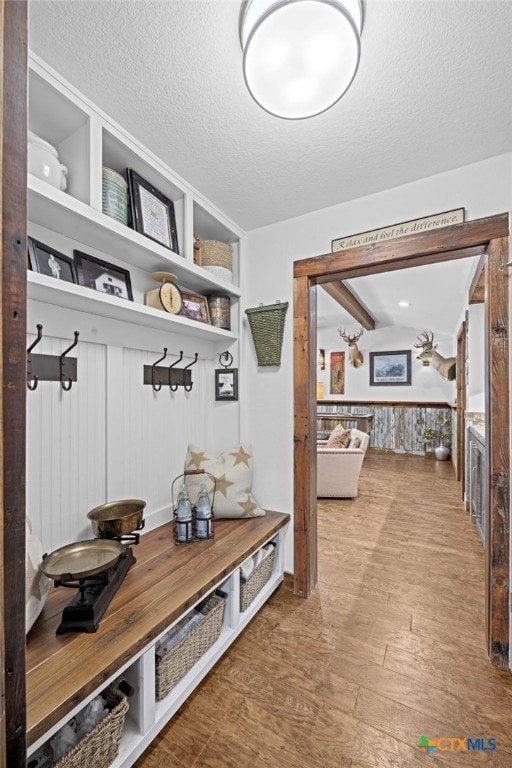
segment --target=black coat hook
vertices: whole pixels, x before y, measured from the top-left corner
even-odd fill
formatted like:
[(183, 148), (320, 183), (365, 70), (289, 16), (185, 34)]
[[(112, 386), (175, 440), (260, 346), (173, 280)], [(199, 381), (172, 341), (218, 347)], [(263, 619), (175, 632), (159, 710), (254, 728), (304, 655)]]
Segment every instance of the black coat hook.
[(67, 384), (65, 384), (64, 371), (64, 359), (67, 354), (78, 344), (79, 332), (74, 330), (74, 341), (60, 356), (61, 385), (62, 389), (65, 391), (69, 391), (72, 386), (72, 379), (68, 377)]
[(42, 332), (43, 328), (42, 324), (37, 324), (37, 337), (27, 350), (27, 386), (29, 390), (34, 391), (38, 385), (39, 378), (36, 374), (33, 378), (30, 382), (31, 374), (31, 358), (30, 354), (37, 344), (39, 344), (42, 338)]
[(197, 362), (198, 358), (198, 354), (196, 351), (195, 355), (194, 360), (183, 368), (184, 370), (190, 368)]
[(169, 367), (169, 382), (170, 390), (173, 392), (177, 391), (179, 385), (175, 381), (175, 384), (171, 383), (171, 372), (170, 374), (171, 369), (175, 367), (182, 360), (184, 355), (183, 350), (182, 351), (181, 349), (179, 358), (172, 364)]
[[(194, 360), (183, 368), (183, 370), (189, 369), (190, 368), (197, 362), (198, 358), (198, 354), (196, 351), (195, 355)], [(193, 382), (191, 380), (189, 384), (184, 384), (184, 389), (187, 393), (191, 391), (193, 386)]]
[(161, 383), (157, 385), (155, 382), (155, 369), (156, 365), (165, 359), (167, 355), (168, 348), (164, 347), (164, 355), (152, 364), (152, 386), (154, 391), (158, 391), (160, 390), (162, 385)]

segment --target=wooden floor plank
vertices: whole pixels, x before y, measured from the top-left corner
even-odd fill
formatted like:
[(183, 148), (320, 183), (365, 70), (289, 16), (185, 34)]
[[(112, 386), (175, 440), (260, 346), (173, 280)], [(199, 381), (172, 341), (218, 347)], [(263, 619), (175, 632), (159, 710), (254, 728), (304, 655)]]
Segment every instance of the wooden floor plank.
[[(484, 628), (484, 555), (478, 535), (460, 500), (460, 492), (450, 464), (421, 458), (370, 452), (363, 466), (358, 499), (320, 501), (318, 509), (319, 586), (307, 601), (295, 596), (287, 583), (283, 584), (180, 711), (181, 719), (174, 718), (154, 746), (138, 760), (137, 768), (155, 768), (154, 756), (159, 750), (187, 768), (305, 768), (393, 768), (481, 766), (512, 768), (512, 675), (493, 669), (486, 655)], [(430, 738), (497, 738), (496, 752), (437, 752), (428, 757), (416, 747), (422, 734)], [(184, 751), (197, 720), (201, 721), (199, 744), (188, 763)], [(185, 727), (190, 735), (177, 733)]]

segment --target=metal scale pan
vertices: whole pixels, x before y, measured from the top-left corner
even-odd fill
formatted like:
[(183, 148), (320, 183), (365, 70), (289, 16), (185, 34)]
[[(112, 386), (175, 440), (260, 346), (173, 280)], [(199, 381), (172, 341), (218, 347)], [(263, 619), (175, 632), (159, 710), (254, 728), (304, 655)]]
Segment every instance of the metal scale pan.
[(92, 540), (85, 540), (61, 547), (45, 557), (41, 565), (41, 569), (44, 574), (55, 581), (64, 582), (85, 579), (107, 570), (114, 565), (125, 552), (127, 547), (117, 541), (108, 539), (96, 539)]

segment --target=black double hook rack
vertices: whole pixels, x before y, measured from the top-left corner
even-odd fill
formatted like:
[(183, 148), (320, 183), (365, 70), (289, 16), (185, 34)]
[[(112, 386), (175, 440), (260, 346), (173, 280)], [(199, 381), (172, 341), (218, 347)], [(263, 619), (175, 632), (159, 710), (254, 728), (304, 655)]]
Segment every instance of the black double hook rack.
[(29, 390), (33, 391), (37, 388), (39, 381), (60, 381), (62, 389), (66, 392), (70, 390), (74, 381), (77, 381), (77, 358), (67, 357), (68, 353), (78, 344), (79, 332), (74, 331), (74, 342), (60, 355), (32, 354), (32, 350), (40, 343), (43, 333), (43, 328), (42, 324), (37, 324), (37, 337), (27, 350), (27, 386)]
[(161, 357), (151, 365), (144, 365), (144, 385), (152, 385), (154, 391), (159, 391), (163, 385), (169, 386), (171, 391), (175, 392), (179, 387), (183, 387), (186, 392), (190, 392), (193, 386), (191, 368), (198, 361), (198, 353), (196, 353), (192, 362), (181, 368), (175, 367), (182, 361), (184, 354), (181, 350), (178, 359), (173, 363), (166, 367), (157, 365), (165, 359), (166, 359), (168, 350), (165, 346), (163, 356)]

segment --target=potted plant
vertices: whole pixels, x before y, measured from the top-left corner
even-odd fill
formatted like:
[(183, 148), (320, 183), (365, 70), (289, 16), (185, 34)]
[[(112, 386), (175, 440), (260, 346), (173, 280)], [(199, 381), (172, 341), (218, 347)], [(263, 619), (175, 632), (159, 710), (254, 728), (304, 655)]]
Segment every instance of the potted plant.
[(447, 460), (450, 454), (449, 446), (451, 441), (451, 422), (450, 418), (439, 413), (435, 418), (433, 424), (423, 424), (421, 431), (421, 437), (424, 442), (434, 445), (434, 454), (437, 460)]

